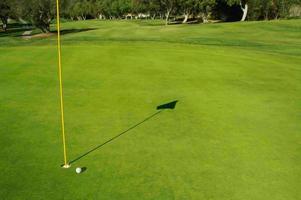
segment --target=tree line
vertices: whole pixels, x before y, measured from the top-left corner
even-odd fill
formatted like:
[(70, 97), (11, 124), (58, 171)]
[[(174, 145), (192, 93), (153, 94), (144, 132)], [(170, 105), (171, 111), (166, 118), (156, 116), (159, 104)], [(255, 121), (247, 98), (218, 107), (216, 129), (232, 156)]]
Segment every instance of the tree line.
[[(299, 16), (301, 8), (301, 0), (61, 0), (60, 3), (62, 17), (67, 19), (74, 20), (99, 19), (137, 19), (141, 18), (148, 19), (164, 19), (167, 26), (172, 21), (178, 20), (182, 23), (186, 23), (193, 20), (205, 23), (210, 19), (222, 20), (226, 21), (230, 19), (245, 21), (246, 20), (267, 20), (290, 17), (292, 8), (296, 9)], [(51, 22), (55, 19), (56, 9), (56, 0), (0, 0), (0, 16), (2, 24), (2, 29), (6, 31), (9, 18), (17, 20), (24, 23), (31, 23), (45, 32), (49, 32)]]

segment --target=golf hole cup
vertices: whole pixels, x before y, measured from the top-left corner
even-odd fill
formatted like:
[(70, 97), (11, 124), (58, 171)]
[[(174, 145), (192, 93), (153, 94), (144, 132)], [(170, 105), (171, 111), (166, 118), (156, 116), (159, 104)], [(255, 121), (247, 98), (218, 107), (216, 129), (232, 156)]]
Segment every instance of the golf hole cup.
[(81, 167), (77, 167), (76, 169), (76, 173), (79, 174), (82, 172), (82, 168)]

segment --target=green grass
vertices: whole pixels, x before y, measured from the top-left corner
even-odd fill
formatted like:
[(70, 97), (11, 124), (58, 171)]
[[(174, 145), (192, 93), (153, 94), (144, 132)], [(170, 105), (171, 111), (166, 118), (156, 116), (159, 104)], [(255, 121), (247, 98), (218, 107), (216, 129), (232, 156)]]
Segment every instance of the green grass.
[[(63, 29), (94, 29), (86, 31), (63, 35), (63, 72), (64, 76), (66, 129), (69, 160), (74, 159), (145, 119), (156, 112), (156, 105), (179, 99), (176, 109), (164, 111), (111, 142), (73, 163), (71, 169), (65, 170), (60, 168), (63, 158), (60, 128), (56, 44), (55, 38), (23, 40), (18, 32), (10, 35), (0, 33), (0, 170), (0, 199), (120, 199), (139, 200), (144, 199), (265, 200), (296, 200), (301, 198), (301, 134), (300, 111), (301, 99), (301, 20), (257, 22), (199, 25), (184, 25), (162, 26), (160, 21), (94, 21), (63, 23)], [(88, 167), (83, 174), (77, 175), (74, 169), (78, 166)]]

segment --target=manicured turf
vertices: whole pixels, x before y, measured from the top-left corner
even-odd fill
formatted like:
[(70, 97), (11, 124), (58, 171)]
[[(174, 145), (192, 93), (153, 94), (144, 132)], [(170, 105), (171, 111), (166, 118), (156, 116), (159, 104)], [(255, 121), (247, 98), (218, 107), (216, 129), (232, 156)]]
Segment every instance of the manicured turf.
[[(72, 163), (72, 168), (67, 170), (59, 168), (63, 161), (60, 127), (56, 47), (55, 37), (26, 40), (19, 37), (20, 31), (9, 34), (0, 33), (0, 170), (0, 199), (121, 199), (138, 200), (145, 199), (264, 200), (293, 200), (301, 198), (301, 125), (300, 121), (301, 91), (301, 20), (285, 21), (233, 23), (226, 24), (161, 26), (161, 22), (133, 21), (115, 21), (109, 22), (93, 21), (64, 23), (65, 34), (63, 38), (63, 66), (65, 94), (66, 129), (69, 160), (73, 160), (144, 120), (144, 122), (119, 137)], [(166, 110), (150, 118), (156, 111), (155, 106), (179, 99), (175, 110)], [(78, 176), (74, 170), (78, 165), (88, 169)]]

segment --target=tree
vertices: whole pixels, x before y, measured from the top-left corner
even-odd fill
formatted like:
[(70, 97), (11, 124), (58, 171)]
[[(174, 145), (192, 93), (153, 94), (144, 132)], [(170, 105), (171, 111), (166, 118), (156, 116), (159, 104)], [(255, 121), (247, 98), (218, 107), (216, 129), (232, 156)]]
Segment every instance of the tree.
[(273, 18), (277, 19), (278, 18), (284, 18), (288, 16), (289, 16), (289, 11), (294, 4), (299, 5), (301, 5), (301, 0), (273, 0), (274, 14)]
[(160, 0), (160, 5), (161, 5), (163, 10), (165, 10), (165, 25), (168, 25), (170, 16), (173, 11), (174, 11), (177, 6), (178, 0)]
[(9, 0), (1, 0), (0, 3), (0, 18), (2, 22), (2, 28), (5, 32), (7, 29), (8, 19), (10, 14), (12, 11), (11, 6), (9, 2)]
[(53, 18), (55, 13), (54, 10), (54, 6), (51, 0), (37, 0), (32, 6), (32, 20), (33, 24), (44, 32), (46, 33), (50, 32), (50, 23)]
[(183, 13), (184, 17), (182, 23), (186, 23), (190, 15), (201, 15), (202, 17), (203, 22), (207, 22), (207, 20), (209, 12), (214, 5), (215, 4), (215, 0), (180, 0), (179, 3), (179, 8), (181, 13)]
[(52, 0), (19, 0), (19, 6), (21, 10), (19, 16), (23, 18), (28, 21), (31, 21), (32, 24), (43, 31), (45, 33), (51, 32), (50, 31), (50, 26), (51, 20), (55, 18), (56, 10), (56, 2)]
[(148, 7), (147, 7), (150, 14), (153, 20), (154, 18), (155, 20), (156, 15), (158, 15), (159, 14), (160, 16), (160, 2), (157, 0), (149, 0), (148, 3), (149, 1)]
[(163, 8), (162, 7), (160, 0), (132, 0), (132, 5), (133, 3), (132, 10), (133, 12), (137, 14), (140, 13), (148, 13), (151, 17), (151, 19), (156, 19), (154, 18), (159, 14), (161, 19), (161, 12)]
[(239, 5), (243, 13), (241, 20), (241, 21), (245, 21), (248, 13), (248, 6), (249, 0), (226, 0), (227, 4), (231, 6), (237, 4), (235, 5)]
[(201, 13), (202, 19), (202, 20), (204, 23), (208, 22), (208, 18), (211, 13), (213, 7), (215, 6), (216, 2), (215, 0), (199, 0), (197, 6), (197, 12), (200, 13)]
[(192, 13), (195, 8), (196, 8), (196, 4), (197, 4), (199, 0), (179, 0), (179, 5), (180, 9), (184, 16), (184, 18), (182, 22), (182, 23), (186, 23), (187, 22), (189, 17)]
[(268, 20), (273, 19), (284, 18), (288, 16), (289, 16), (289, 11), (294, 4), (300, 4), (301, 2), (300, 0), (251, 0), (253, 1), (249, 1), (249, 9), (250, 11), (249, 18), (253, 20), (259, 20), (263, 19)]

